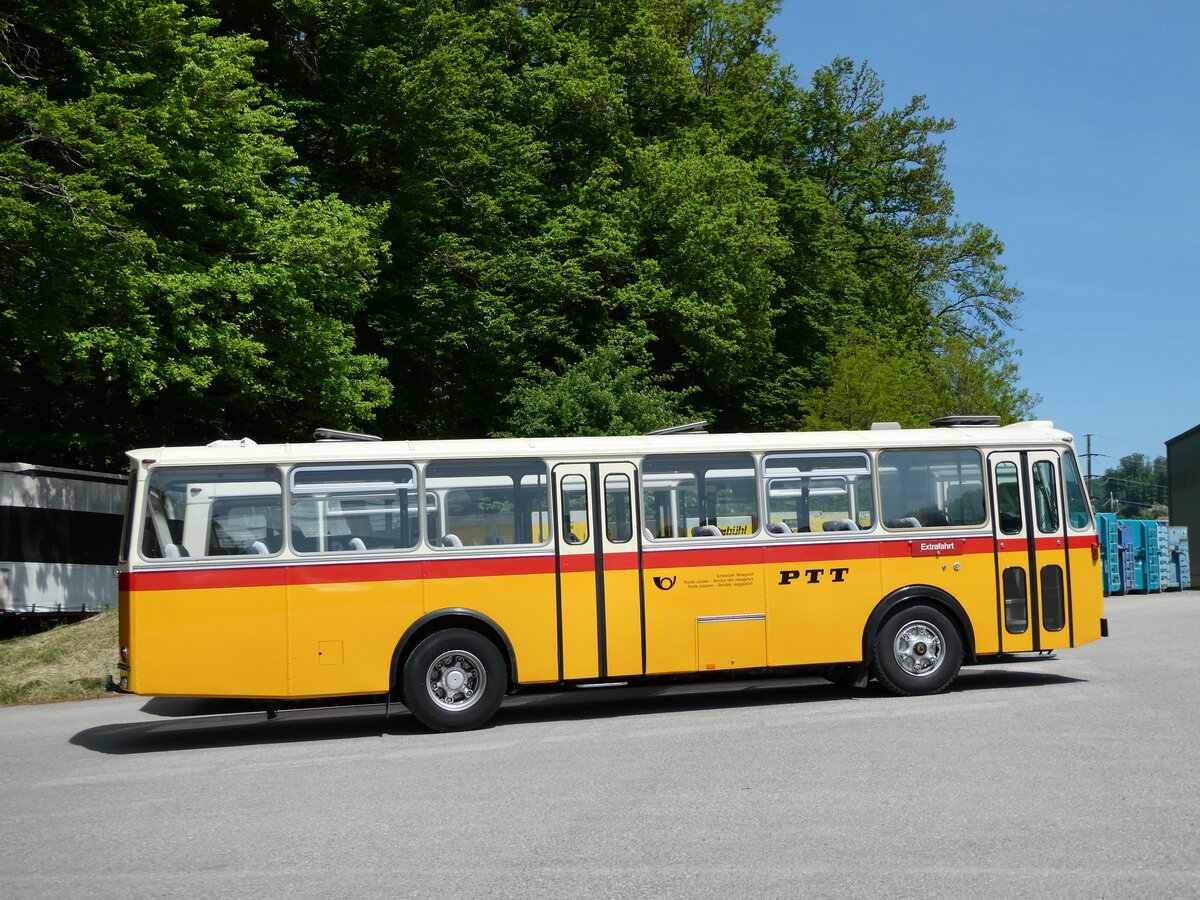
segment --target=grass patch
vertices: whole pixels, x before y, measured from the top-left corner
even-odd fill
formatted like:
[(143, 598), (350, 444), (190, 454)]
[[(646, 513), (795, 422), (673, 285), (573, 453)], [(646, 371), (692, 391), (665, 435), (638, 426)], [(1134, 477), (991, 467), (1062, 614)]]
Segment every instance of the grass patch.
[(0, 705), (94, 698), (105, 695), (105, 675), (117, 675), (116, 665), (119, 639), (117, 609), (109, 609), (76, 623), (62, 625), (31, 635), (0, 641)]

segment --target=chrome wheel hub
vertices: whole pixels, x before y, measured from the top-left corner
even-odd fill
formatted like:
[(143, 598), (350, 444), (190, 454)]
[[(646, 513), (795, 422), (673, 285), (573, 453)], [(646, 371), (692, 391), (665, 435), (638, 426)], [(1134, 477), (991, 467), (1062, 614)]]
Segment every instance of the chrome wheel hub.
[(486, 673), (480, 660), (470, 652), (458, 650), (445, 653), (434, 660), (427, 671), (426, 684), (430, 698), (439, 706), (446, 710), (459, 711), (472, 706), (481, 696), (486, 683)]
[(897, 663), (910, 675), (921, 677), (930, 675), (939, 668), (944, 658), (944, 641), (941, 632), (931, 623), (924, 621), (914, 621), (907, 624), (897, 633), (894, 645), (894, 653)]

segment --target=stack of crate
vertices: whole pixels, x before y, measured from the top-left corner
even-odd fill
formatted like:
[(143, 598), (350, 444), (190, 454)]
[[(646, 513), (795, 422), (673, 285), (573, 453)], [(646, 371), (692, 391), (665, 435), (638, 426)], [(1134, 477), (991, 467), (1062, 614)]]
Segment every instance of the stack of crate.
[(1105, 596), (1134, 593), (1145, 593), (1186, 589), (1191, 585), (1187, 528), (1156, 521), (1117, 519), (1113, 513), (1096, 513), (1097, 536), (1101, 554), (1103, 587)]
[(1123, 584), (1121, 574), (1121, 562), (1119, 544), (1119, 534), (1116, 516), (1112, 513), (1097, 513), (1096, 520), (1098, 541), (1100, 546), (1103, 584), (1105, 596), (1123, 593)]
[(1165, 526), (1163, 538), (1160, 543), (1160, 567), (1162, 590), (1180, 590), (1190, 587), (1190, 559), (1188, 545), (1188, 534), (1186, 526)]

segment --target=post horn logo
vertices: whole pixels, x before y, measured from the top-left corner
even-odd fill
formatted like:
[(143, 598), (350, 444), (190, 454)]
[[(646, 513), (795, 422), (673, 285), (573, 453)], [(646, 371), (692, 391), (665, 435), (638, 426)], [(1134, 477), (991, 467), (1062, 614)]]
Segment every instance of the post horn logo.
[(676, 576), (668, 577), (656, 577), (652, 578), (655, 585), (659, 590), (668, 591), (675, 585), (677, 578)]

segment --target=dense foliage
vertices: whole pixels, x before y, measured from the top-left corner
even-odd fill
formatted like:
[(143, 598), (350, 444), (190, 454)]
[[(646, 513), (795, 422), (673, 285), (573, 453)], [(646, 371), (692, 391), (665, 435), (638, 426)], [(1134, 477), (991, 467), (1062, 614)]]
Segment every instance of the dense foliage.
[(914, 424), (951, 412), (1026, 414), (1035, 399), (1017, 386), (1014, 351), (1004, 336), (1019, 298), (1000, 263), (1001, 243), (986, 227), (957, 220), (940, 138), (954, 123), (930, 115), (921, 97), (891, 109), (872, 69), (837, 58), (804, 82), (777, 60), (768, 28), (775, 0), (99, 0), (50, 4), (19, 0), (0, 15), (0, 255), (8, 453), (41, 461), (110, 466), (124, 447), (248, 434), (258, 439), (305, 439), (314, 425), (371, 428), (392, 437), (631, 432), (705, 416), (718, 430), (856, 427), (878, 418)]
[(1116, 466), (1110, 467), (1090, 481), (1091, 496), (1094, 509), (1098, 512), (1112, 512), (1123, 519), (1148, 519), (1165, 518), (1169, 515), (1168, 502), (1169, 482), (1166, 456), (1158, 456), (1152, 460), (1142, 453), (1133, 453), (1120, 458)]

